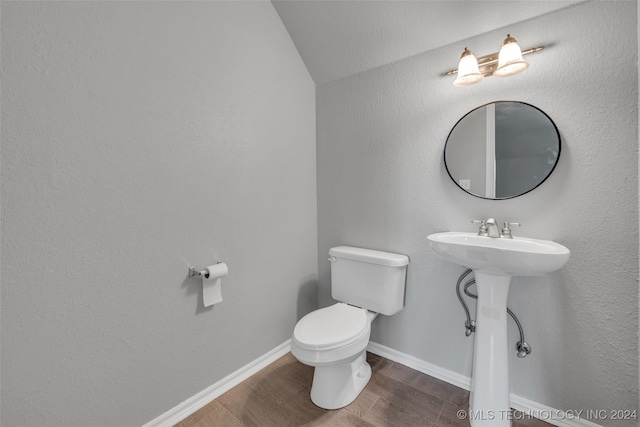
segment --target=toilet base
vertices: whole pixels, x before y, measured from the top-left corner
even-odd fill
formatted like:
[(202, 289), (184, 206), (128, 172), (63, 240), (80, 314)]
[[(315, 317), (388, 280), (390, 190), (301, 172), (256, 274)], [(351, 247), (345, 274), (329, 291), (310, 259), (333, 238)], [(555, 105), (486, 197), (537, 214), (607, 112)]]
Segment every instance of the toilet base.
[(366, 351), (363, 350), (352, 362), (343, 364), (317, 367), (315, 367), (311, 391), (311, 399), (315, 405), (325, 409), (339, 409), (353, 402), (370, 380), (371, 376), (371, 367), (366, 361)]

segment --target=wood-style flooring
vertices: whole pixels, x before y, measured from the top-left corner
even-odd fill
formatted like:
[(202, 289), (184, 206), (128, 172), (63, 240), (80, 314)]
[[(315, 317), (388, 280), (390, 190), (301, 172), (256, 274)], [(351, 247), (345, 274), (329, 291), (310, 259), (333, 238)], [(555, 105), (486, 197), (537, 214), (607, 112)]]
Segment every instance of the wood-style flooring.
[[(313, 405), (309, 396), (314, 368), (301, 364), (289, 353), (224, 394), (176, 425), (176, 427), (239, 427), (246, 426), (269, 427), (327, 426), (334, 427), (401, 427), (405, 426), (426, 427), (469, 427), (469, 420), (460, 418), (459, 414), (467, 415), (469, 392), (374, 354), (367, 353), (367, 359), (373, 370), (372, 379), (354, 402), (340, 410), (326, 410)], [(513, 427), (547, 427), (551, 425), (531, 417), (527, 419), (521, 414), (513, 416)]]

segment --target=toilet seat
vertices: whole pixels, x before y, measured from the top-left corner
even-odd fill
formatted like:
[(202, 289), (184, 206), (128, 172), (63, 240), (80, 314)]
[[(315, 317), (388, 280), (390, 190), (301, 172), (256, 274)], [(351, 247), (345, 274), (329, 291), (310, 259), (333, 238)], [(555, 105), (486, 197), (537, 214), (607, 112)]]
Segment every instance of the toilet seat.
[(296, 324), (293, 334), (293, 341), (302, 349), (314, 351), (326, 351), (346, 346), (357, 341), (370, 332), (370, 323), (365, 309), (342, 303), (337, 303), (331, 306), (314, 311), (306, 315)]

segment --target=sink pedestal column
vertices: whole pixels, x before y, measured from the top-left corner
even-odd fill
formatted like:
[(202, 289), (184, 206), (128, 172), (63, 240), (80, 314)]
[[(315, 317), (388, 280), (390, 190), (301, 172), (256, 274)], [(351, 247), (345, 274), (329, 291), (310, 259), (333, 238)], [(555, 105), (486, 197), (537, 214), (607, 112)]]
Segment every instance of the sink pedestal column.
[(509, 427), (511, 423), (510, 403), (507, 331), (507, 300), (511, 277), (474, 272), (478, 296), (477, 303), (472, 380), (471, 386), (469, 419), (472, 427)]

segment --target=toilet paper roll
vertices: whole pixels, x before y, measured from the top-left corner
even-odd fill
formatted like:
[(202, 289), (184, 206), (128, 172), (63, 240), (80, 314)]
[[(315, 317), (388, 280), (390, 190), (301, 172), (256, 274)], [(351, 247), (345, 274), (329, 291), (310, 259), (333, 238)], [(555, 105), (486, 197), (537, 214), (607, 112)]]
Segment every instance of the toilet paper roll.
[(224, 263), (219, 263), (214, 265), (208, 266), (204, 269), (206, 273), (202, 275), (203, 289), (203, 302), (205, 307), (209, 307), (222, 301), (221, 288), (221, 278), (227, 276), (228, 272), (228, 266)]

